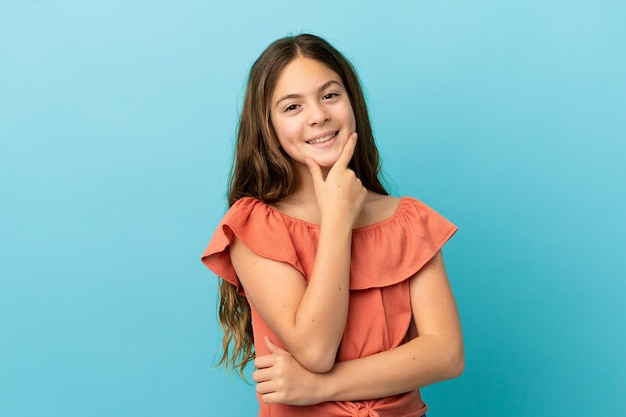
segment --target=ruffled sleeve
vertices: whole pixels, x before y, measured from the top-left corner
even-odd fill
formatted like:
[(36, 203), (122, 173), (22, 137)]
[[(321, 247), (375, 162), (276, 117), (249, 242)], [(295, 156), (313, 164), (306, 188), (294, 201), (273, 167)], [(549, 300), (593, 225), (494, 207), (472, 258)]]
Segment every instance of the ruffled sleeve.
[(376, 224), (355, 230), (353, 237), (353, 246), (351, 266), (351, 289), (357, 290), (394, 285), (411, 277), (421, 269), (442, 247), (454, 234), (457, 230), (456, 226), (421, 201), (410, 197), (403, 197), (395, 214), (381, 224)]
[(229, 248), (235, 237), (239, 239), (251, 250), (261, 256), (274, 260), (290, 264), (302, 273), (304, 273), (295, 251), (294, 245), (284, 221), (278, 212), (254, 198), (247, 197), (239, 200), (230, 208), (218, 226), (201, 259), (203, 263), (217, 275), (236, 286), (239, 294), (245, 294), (232, 264), (230, 257)]

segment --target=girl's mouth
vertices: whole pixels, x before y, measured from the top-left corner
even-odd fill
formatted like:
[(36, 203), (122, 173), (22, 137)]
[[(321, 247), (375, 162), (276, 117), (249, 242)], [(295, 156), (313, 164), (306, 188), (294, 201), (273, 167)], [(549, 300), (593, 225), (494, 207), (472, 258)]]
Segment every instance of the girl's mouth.
[(336, 131), (332, 133), (322, 137), (316, 139), (310, 140), (305, 143), (309, 144), (318, 144), (326, 142), (334, 138), (338, 133), (338, 131)]

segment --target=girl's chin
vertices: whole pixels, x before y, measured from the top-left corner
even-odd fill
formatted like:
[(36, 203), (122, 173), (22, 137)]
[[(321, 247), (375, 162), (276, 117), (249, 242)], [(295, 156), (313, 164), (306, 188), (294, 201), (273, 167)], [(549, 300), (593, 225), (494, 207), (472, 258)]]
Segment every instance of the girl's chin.
[(338, 160), (340, 155), (333, 152), (329, 152), (324, 154), (304, 154), (299, 157), (292, 160), (298, 164), (304, 166), (308, 170), (306, 163), (306, 159), (309, 158), (316, 162), (321, 168), (326, 169), (330, 169)]
[(310, 156), (320, 167), (325, 168), (331, 168), (336, 163), (340, 156), (340, 152), (328, 152), (321, 155), (312, 155)]
[(337, 160), (337, 158), (333, 159), (320, 159), (322, 158), (318, 159), (320, 160), (314, 159), (321, 168), (331, 169)]

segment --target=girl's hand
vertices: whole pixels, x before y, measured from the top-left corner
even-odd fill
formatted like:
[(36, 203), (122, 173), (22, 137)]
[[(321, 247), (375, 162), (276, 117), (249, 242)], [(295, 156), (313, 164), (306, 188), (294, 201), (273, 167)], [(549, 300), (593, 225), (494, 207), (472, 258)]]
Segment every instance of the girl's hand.
[(323, 402), (322, 395), (322, 384), (320, 384), (320, 374), (312, 373), (301, 366), (290, 353), (280, 348), (271, 342), (268, 337), (265, 337), (265, 343), (270, 354), (257, 357), (254, 362), (257, 369), (252, 376), (257, 385), (256, 390), (261, 396), (261, 400), (266, 404), (275, 403), (303, 406), (316, 404)]
[(355, 131), (349, 137), (343, 149), (341, 154), (324, 179), (321, 167), (312, 158), (307, 158), (306, 162), (312, 176), (315, 193), (322, 221), (333, 217), (343, 222), (347, 221), (350, 226), (354, 225), (360, 213), (367, 194), (367, 190), (348, 165), (354, 153), (357, 139), (357, 135)]

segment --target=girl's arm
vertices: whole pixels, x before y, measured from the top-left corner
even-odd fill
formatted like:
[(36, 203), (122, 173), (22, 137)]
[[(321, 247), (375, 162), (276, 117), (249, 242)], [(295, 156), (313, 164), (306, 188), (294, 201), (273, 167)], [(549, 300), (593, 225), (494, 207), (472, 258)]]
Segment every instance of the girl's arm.
[(324, 180), (320, 167), (311, 161), (309, 165), (321, 218), (319, 238), (314, 267), (308, 285), (299, 271), (290, 265), (259, 256), (246, 247), (241, 240), (235, 239), (230, 249), (232, 263), (249, 300), (282, 343), (304, 367), (314, 372), (326, 372), (333, 367), (337, 350), (344, 330), (348, 308), (352, 227), (360, 212), (367, 192), (353, 172), (347, 168), (356, 144), (356, 135), (353, 134), (348, 140), (339, 158)]
[(433, 383), (458, 376), (462, 373), (464, 366), (463, 343), (460, 323), (453, 295), (446, 274), (440, 251), (434, 258), (410, 280), (411, 303), (418, 336), (410, 341), (396, 348), (367, 357), (338, 363), (327, 373), (312, 373), (301, 367), (289, 353), (272, 345), (270, 341), (266, 341), (273, 354), (257, 357), (254, 364), (259, 369), (253, 373), (253, 378), (257, 383), (257, 389), (265, 403), (280, 403), (298, 405), (308, 405), (328, 401), (352, 401), (374, 399), (408, 392)]

